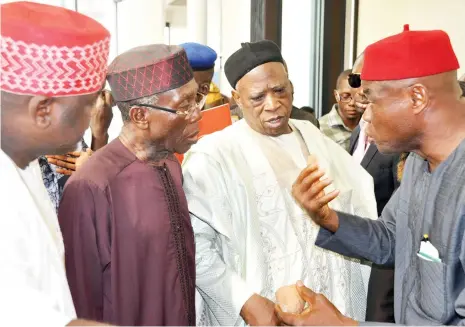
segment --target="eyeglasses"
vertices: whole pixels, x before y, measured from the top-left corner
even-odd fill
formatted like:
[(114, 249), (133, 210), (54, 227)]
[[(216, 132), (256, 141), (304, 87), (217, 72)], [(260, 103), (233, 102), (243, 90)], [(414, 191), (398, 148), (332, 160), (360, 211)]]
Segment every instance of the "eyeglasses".
[(361, 85), (361, 79), (360, 74), (351, 73), (348, 77), (348, 81), (349, 85), (353, 88), (359, 88)]
[(175, 114), (181, 116), (182, 116), (186, 119), (189, 119), (197, 109), (201, 111), (204, 106), (206, 101), (206, 95), (203, 94), (199, 92), (197, 92), (195, 100), (195, 103), (191, 103), (187, 109), (188, 110), (177, 110), (165, 107), (155, 105), (143, 104), (134, 104), (133, 107), (135, 106), (146, 107), (163, 111)]
[(351, 94), (349, 93), (339, 93), (337, 90), (336, 92), (337, 96), (337, 100), (343, 103), (349, 103), (353, 98)]

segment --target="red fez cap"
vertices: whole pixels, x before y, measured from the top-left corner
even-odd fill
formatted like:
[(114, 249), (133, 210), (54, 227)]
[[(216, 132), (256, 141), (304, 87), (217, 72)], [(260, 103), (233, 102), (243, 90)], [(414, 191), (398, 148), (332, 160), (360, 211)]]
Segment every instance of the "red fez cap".
[(1, 74), (0, 89), (11, 93), (35, 95), (56, 96), (67, 96), (93, 93), (101, 89), (105, 80), (109, 49), (110, 34), (103, 26), (94, 20), (77, 12), (59, 7), (29, 2), (14, 2), (0, 6), (1, 18), (0, 42)]
[(362, 80), (380, 81), (385, 80), (397, 80), (428, 76), (459, 69), (459, 64), (451, 44), (449, 37), (446, 32), (440, 30), (420, 31), (409, 31), (409, 25), (405, 25), (403, 33), (388, 37), (370, 45), (366, 48), (364, 56), (364, 63), (361, 75)]
[(154, 44), (134, 48), (116, 57), (109, 66), (107, 79), (111, 87), (113, 98), (117, 101), (128, 101), (164, 92), (173, 89), (178, 88), (186, 84), (193, 79), (193, 72), (187, 58), (185, 50), (179, 46), (172, 46), (161, 44)]

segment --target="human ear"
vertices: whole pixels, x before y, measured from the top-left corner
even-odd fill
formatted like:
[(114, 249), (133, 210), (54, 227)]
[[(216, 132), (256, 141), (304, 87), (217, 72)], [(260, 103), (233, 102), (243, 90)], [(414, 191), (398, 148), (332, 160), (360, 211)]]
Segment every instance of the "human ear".
[(34, 96), (29, 99), (28, 105), (28, 111), (30, 116), (33, 120), (36, 126), (42, 129), (46, 129), (51, 125), (52, 119), (52, 115), (53, 109), (55, 102), (53, 98), (45, 96)]
[(428, 91), (424, 85), (420, 84), (415, 84), (409, 88), (409, 93), (412, 103), (412, 107), (415, 114), (417, 114), (421, 112), (428, 106), (429, 100), (429, 96)]
[(145, 108), (137, 106), (132, 106), (134, 107), (130, 108), (129, 115), (130, 119), (138, 128), (143, 129), (148, 129), (149, 125), (149, 121), (148, 118), (149, 114), (149, 110)]
[(234, 100), (237, 105), (241, 108), (242, 108), (241, 96), (240, 95), (236, 90), (232, 90), (231, 93)]

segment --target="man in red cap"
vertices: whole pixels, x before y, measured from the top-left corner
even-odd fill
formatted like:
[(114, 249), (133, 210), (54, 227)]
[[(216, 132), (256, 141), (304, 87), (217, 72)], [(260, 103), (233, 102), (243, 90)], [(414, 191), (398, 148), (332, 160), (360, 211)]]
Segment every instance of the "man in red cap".
[(15, 2), (0, 6), (1, 16), (1, 114), (0, 186), (0, 299), (1, 317), (3, 325), (24, 325), (63, 326), (67, 324), (86, 325), (85, 321), (72, 321), (76, 316), (64, 269), (64, 248), (56, 214), (43, 183), (37, 157), (47, 154), (73, 151), (89, 124), (90, 112), (105, 81), (110, 35), (104, 27), (92, 19), (76, 12), (57, 7), (27, 2)]
[(121, 112), (124, 125), (119, 137), (93, 155), (80, 170), (76, 171), (66, 184), (59, 210), (59, 220), (63, 235), (66, 252), (66, 271), (77, 314), (81, 317), (123, 325), (146, 325), (157, 326), (170, 325), (195, 326), (195, 261), (194, 238), (185, 196), (182, 186), (182, 174), (180, 165), (173, 153), (184, 153), (198, 140), (200, 111), (204, 104), (204, 95), (200, 94), (185, 52), (181, 47), (157, 44), (138, 47), (119, 55), (109, 66), (108, 79), (115, 100)]
[[(447, 34), (442, 31), (410, 31), (406, 25), (404, 32), (387, 38), (370, 45), (365, 52), (365, 61), (361, 76), (363, 89), (369, 103), (363, 117), (367, 122), (367, 135), (372, 137), (381, 152), (394, 153), (411, 152), (405, 166), (401, 185), (383, 211), (379, 220), (374, 221), (332, 210), (327, 204), (338, 197), (338, 190), (324, 194), (324, 190), (332, 182), (320, 179), (323, 173), (317, 165), (311, 165), (304, 170), (295, 183), (293, 195), (321, 228), (316, 243), (323, 248), (356, 258), (363, 258), (378, 264), (395, 264), (395, 297), (394, 302), (396, 323), (410, 325), (460, 325), (465, 323), (465, 250), (464, 246), (465, 202), (465, 101), (457, 81), (458, 62)], [(323, 296), (314, 292), (300, 284), (298, 288), (301, 295), (310, 305), (308, 310), (299, 316), (286, 313), (277, 308), (280, 316), (286, 324), (353, 325), (359, 323), (344, 316)]]

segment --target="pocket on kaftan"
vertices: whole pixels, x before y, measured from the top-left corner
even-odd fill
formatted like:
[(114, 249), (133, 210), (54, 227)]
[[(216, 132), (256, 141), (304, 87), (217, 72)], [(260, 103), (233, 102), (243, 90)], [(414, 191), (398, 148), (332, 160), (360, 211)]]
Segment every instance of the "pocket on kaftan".
[(441, 321), (446, 312), (446, 305), (445, 301), (446, 295), (445, 279), (446, 267), (445, 263), (428, 261), (419, 257), (416, 257), (419, 274), (419, 281), (420, 291), (417, 299), (420, 306), (426, 315), (432, 318), (436, 321)]

